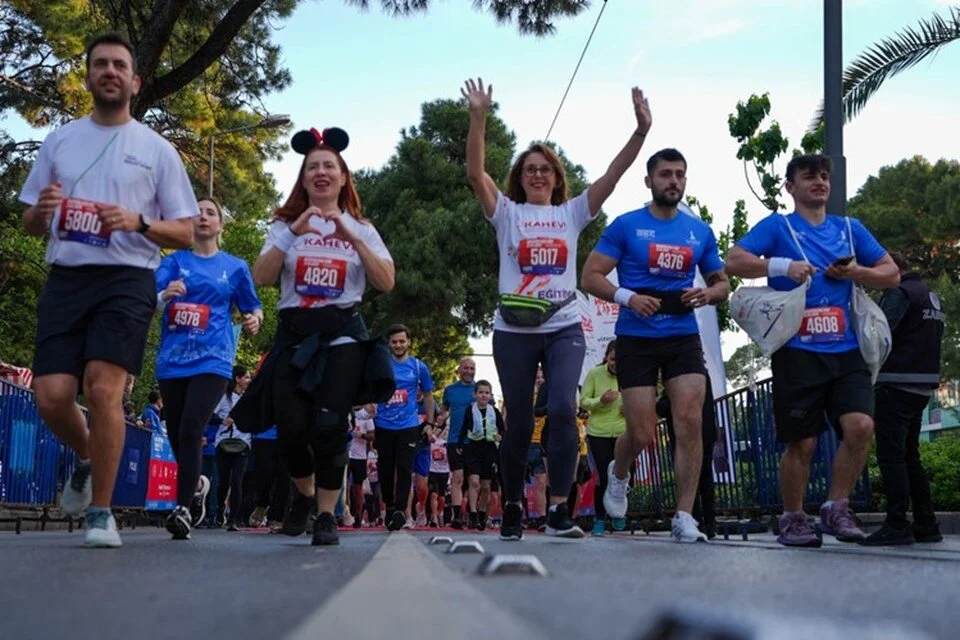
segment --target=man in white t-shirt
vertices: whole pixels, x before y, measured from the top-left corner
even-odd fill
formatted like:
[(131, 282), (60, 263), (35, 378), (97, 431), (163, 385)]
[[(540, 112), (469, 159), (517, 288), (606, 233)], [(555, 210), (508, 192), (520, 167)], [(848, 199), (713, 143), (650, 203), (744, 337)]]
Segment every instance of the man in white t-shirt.
[[(48, 238), (46, 257), (51, 272), (38, 305), (38, 322), (34, 360), (34, 386), (39, 412), (52, 431), (76, 452), (78, 463), (63, 492), (62, 509), (73, 516), (86, 511), (88, 546), (117, 547), (122, 545), (109, 507), (125, 438), (122, 397), (127, 375), (140, 373), (149, 324), (156, 305), (154, 270), (159, 262), (160, 248), (186, 248), (193, 243), (192, 217), (198, 215), (198, 206), (181, 159), (171, 144), (131, 116), (130, 101), (140, 88), (133, 48), (120, 34), (111, 33), (95, 37), (86, 48), (86, 85), (93, 97), (93, 113), (56, 130), (46, 137), (19, 198), (27, 207), (23, 217), (27, 233)], [(75, 398), (81, 391), (88, 402), (90, 431)]]
[(363, 490), (363, 483), (367, 478), (367, 463), (370, 444), (374, 438), (375, 427), (373, 419), (376, 413), (376, 405), (370, 404), (354, 409), (353, 416), (352, 437), (349, 450), (349, 463), (348, 467), (351, 511), (354, 518), (353, 528), (360, 528), (362, 524)]

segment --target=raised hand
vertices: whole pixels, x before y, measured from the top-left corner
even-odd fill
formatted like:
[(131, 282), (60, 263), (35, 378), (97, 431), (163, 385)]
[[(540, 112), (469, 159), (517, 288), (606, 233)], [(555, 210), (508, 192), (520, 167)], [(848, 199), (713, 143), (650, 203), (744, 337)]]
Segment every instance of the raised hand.
[(633, 87), (632, 92), (632, 96), (633, 104), (638, 126), (638, 132), (643, 135), (647, 134), (652, 125), (652, 117), (649, 105), (648, 99), (644, 97), (643, 92), (637, 87)]
[(333, 236), (342, 240), (353, 243), (356, 239), (342, 213), (338, 210), (334, 210), (327, 212), (321, 212), (319, 215), (323, 220), (331, 222), (335, 225), (335, 230)]
[(315, 216), (321, 216), (322, 212), (318, 207), (310, 206), (300, 215), (294, 223), (290, 225), (290, 229), (296, 236), (300, 236), (309, 231), (310, 229), (309, 219)]
[(470, 79), (465, 82), (464, 88), (461, 88), (461, 94), (468, 102), (471, 111), (479, 111), (483, 112), (487, 111), (492, 103), (492, 95), (493, 87), (491, 85), (485, 89), (482, 79), (478, 78), (476, 82)]
[(162, 297), (164, 301), (171, 299), (171, 298), (185, 295), (187, 291), (184, 281), (181, 278), (170, 282), (162, 293)]

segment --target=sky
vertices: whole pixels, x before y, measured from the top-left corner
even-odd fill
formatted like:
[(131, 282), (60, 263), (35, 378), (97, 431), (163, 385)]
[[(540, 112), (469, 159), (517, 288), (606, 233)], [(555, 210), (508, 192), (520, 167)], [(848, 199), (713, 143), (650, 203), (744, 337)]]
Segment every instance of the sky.
[[(649, 195), (643, 184), (645, 157), (666, 146), (679, 148), (689, 161), (687, 194), (696, 196), (714, 214), (716, 232), (729, 223), (735, 200), (746, 199), (752, 225), (767, 213), (748, 191), (726, 120), (738, 101), (769, 91), (772, 114), (796, 148), (822, 97), (822, 3), (815, 0), (673, 0), (668, 3), (637, 0), (609, 0), (592, 42), (551, 136), (594, 179), (601, 175), (635, 128), (629, 89), (637, 84), (650, 101), (654, 124), (640, 156), (603, 207), (610, 218), (643, 205)], [(544, 137), (603, 2), (599, 0), (577, 18), (556, 21), (557, 33), (545, 39), (519, 35), (513, 25), (498, 25), (491, 14), (474, 11), (469, 0), (434, 0), (429, 14), (396, 20), (374, 8), (365, 12), (336, 0), (307, 0), (274, 33), (294, 82), (288, 89), (265, 100), (269, 112), (289, 114), (296, 128), (339, 126), (350, 132), (351, 144), (344, 156), (352, 169), (381, 167), (394, 152), (402, 128), (418, 124), (421, 104), (440, 98), (456, 98), (465, 78), (478, 76), (493, 84), (500, 116), (517, 135), (518, 147)], [(920, 153), (932, 160), (958, 157), (957, 106), (960, 102), (960, 43), (953, 43), (936, 56), (886, 82), (861, 114), (845, 128), (849, 196), (881, 167)], [(848, 0), (844, 4), (844, 63), (870, 44), (938, 11), (945, 14), (950, 3), (943, 0)], [(268, 163), (281, 192), (287, 192), (296, 178), (300, 157), (291, 151), (279, 162)], [(491, 357), (478, 357), (478, 373), (499, 387)], [(724, 337), (725, 358), (747, 339), (742, 332)], [(25, 135), (26, 127), (9, 114), (2, 124), (16, 137)], [(471, 341), (477, 353), (491, 353), (489, 338)]]

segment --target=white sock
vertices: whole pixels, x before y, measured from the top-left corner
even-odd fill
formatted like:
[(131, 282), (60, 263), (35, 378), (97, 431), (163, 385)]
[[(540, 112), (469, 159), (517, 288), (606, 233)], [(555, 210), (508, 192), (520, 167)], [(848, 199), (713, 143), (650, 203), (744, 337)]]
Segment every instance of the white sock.
[(830, 508), (834, 505), (834, 501), (833, 500), (829, 500), (825, 502), (824, 502), (821, 508)]
[(90, 466), (91, 462), (90, 458), (86, 458), (86, 459), (77, 457), (76, 461), (76, 465), (79, 466)]

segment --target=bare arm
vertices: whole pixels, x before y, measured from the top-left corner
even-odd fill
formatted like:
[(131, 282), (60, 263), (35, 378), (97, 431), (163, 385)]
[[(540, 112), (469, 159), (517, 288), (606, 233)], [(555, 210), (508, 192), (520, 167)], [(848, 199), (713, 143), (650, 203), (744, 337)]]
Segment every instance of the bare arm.
[(279, 277), (286, 254), (273, 245), (270, 250), (260, 255), (252, 268), (252, 274), (254, 281), (257, 286), (273, 285)]
[(350, 240), (359, 256), (368, 280), (373, 287), (382, 292), (387, 293), (393, 289), (395, 284), (395, 266), (392, 261), (376, 255), (369, 245), (358, 236)]
[(487, 218), (492, 218), (496, 208), (498, 190), (494, 181), (485, 170), (485, 122), (486, 114), (492, 102), (492, 84), (485, 92), (482, 80), (478, 79), (476, 83), (472, 80), (468, 80), (461, 92), (468, 102), (470, 107), (471, 117), (467, 140), (466, 155), (467, 177), (472, 189), (480, 201), (483, 211)]
[[(738, 246), (733, 246), (727, 256), (725, 267), (726, 274), (732, 276), (751, 279), (768, 277), (769, 265), (769, 260), (757, 256)], [(817, 272), (817, 268), (804, 261), (792, 261), (786, 276), (797, 282), (803, 282), (807, 277), (811, 277)]]
[(177, 249), (188, 248), (194, 244), (194, 224), (191, 218), (185, 219), (152, 221), (148, 230), (144, 235), (150, 240), (162, 248), (170, 248)]
[(836, 279), (848, 279), (864, 286), (880, 289), (890, 289), (898, 286), (900, 282), (900, 275), (899, 270), (890, 255), (887, 254), (871, 267), (865, 267), (852, 263), (845, 266), (832, 266), (825, 271), (826, 275)]
[(433, 426), (436, 413), (436, 404), (432, 392), (425, 393), (424, 406), (426, 413), (426, 423), (431, 427)]
[(596, 216), (605, 201), (613, 192), (619, 180), (636, 159), (643, 145), (652, 123), (652, 118), (647, 100), (638, 88), (634, 87), (632, 91), (633, 104), (637, 122), (637, 128), (631, 135), (628, 141), (609, 166), (605, 174), (590, 186), (588, 194), (588, 200), (591, 216)]
[[(606, 277), (619, 263), (616, 259), (594, 250), (590, 253), (582, 271), (581, 282), (581, 288), (588, 293), (605, 300), (615, 303), (615, 297), (618, 287), (609, 281)], [(629, 297), (629, 308), (646, 318), (652, 315), (660, 308), (660, 300), (650, 296), (634, 293)]]

